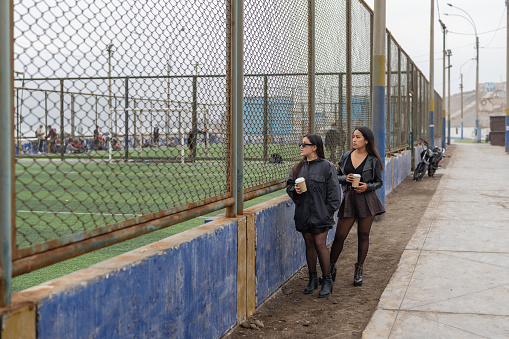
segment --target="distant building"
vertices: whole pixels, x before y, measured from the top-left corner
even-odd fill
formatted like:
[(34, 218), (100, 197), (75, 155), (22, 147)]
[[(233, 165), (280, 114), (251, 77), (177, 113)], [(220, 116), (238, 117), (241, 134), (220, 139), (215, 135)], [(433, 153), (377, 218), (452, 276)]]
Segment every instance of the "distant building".
[(495, 83), (493, 82), (488, 82), (480, 84), (479, 83), (479, 87), (480, 91), (487, 92), (505, 92), (506, 90), (506, 82)]
[(491, 82), (486, 82), (485, 85), (485, 91), (488, 92), (494, 92), (496, 87), (496, 84)]

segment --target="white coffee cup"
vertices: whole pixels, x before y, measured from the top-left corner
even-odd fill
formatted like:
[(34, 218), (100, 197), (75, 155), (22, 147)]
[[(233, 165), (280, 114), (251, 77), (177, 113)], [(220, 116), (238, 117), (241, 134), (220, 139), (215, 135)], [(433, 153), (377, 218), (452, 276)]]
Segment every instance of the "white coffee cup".
[(358, 187), (360, 182), (361, 176), (360, 174), (353, 174), (354, 178), (353, 182), (352, 183), (352, 187)]
[(295, 180), (295, 185), (299, 187), (301, 191), (301, 193), (303, 193), (307, 191), (306, 183), (305, 182), (305, 178), (301, 177), (300, 177)]

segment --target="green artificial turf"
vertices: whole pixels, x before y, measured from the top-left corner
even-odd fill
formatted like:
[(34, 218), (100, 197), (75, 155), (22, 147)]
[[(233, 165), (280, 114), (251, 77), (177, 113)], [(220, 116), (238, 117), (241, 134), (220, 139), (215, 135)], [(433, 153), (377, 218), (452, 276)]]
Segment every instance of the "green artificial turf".
[[(18, 248), (22, 248), (93, 229), (124, 220), (226, 193), (227, 170), (224, 156), (222, 161), (202, 159), (187, 163), (160, 161), (164, 156), (169, 157), (171, 152), (178, 153), (179, 149), (162, 147), (143, 150), (143, 158), (136, 158), (139, 154), (131, 149), (129, 162), (119, 161), (106, 162), (107, 152), (91, 152), (61, 161), (44, 156), (20, 159), (16, 162), (16, 241)], [(12, 285), (13, 293), (61, 276), (197, 226), (203, 224), (204, 216), (194, 219), (105, 248), (14, 278)], [(299, 155), (298, 145), (268, 145), (268, 154), (277, 153), (282, 154), (284, 163), (275, 165), (262, 162), (263, 145), (244, 144), (244, 187), (250, 187), (286, 177)], [(285, 192), (279, 191), (245, 202), (245, 208), (281, 195)], [(224, 152), (224, 145), (210, 145), (208, 155)], [(197, 157), (205, 156), (203, 147), (198, 147)], [(205, 217), (221, 214), (224, 210), (211, 213)], [(121, 151), (114, 156), (119, 160)]]

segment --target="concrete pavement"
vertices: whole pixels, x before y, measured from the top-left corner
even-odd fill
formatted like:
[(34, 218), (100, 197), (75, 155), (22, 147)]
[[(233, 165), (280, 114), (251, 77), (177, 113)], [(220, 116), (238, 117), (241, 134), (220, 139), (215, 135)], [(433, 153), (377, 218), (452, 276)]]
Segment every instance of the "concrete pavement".
[[(502, 147), (483, 144), (457, 144), (456, 151), (446, 169), (438, 171), (443, 174), (440, 184), (414, 234), (403, 253), (399, 264), (381, 298), (378, 306), (363, 334), (363, 338), (509, 338), (509, 156)], [(422, 180), (430, 180), (427, 176)]]

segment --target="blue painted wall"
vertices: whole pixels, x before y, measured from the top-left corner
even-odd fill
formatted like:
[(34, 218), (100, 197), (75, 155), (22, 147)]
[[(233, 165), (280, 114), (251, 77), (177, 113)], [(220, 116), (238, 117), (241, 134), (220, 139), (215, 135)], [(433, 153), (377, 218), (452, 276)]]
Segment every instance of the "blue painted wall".
[(393, 170), (392, 168), (393, 174), (393, 188), (397, 187), (402, 181), (403, 179), (403, 157), (401, 154), (394, 158), (393, 159)]
[(393, 158), (386, 158), (385, 164), (384, 179), (385, 195), (388, 195), (392, 190), (392, 162)]
[(256, 214), (255, 220), (256, 228), (256, 298), (256, 307), (261, 303), (286, 281), (301, 267), (305, 264), (305, 259), (304, 242), (301, 234), (295, 230), (294, 222), (293, 218), (295, 209), (295, 204), (290, 200), (268, 208)]
[(403, 153), (404, 170), (403, 177), (406, 178), (411, 172), (411, 157), (412, 153), (409, 151), (407, 151)]
[[(305, 255), (305, 246), (301, 232), (296, 231), (293, 217), (294, 217), (295, 206), (292, 200), (288, 200), (258, 212), (255, 220), (256, 226), (256, 307), (264, 301), (299, 270), (302, 266), (306, 264)], [(333, 242), (336, 226), (328, 232), (327, 243)], [(337, 223), (337, 213), (335, 219)]]
[(230, 328), (236, 324), (237, 298), (236, 288), (237, 252), (237, 223), (235, 222), (149, 257), (138, 263), (124, 267), (47, 299), (41, 301), (38, 306), (38, 321), (37, 326), (38, 338), (215, 338), (219, 338)]

